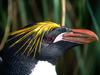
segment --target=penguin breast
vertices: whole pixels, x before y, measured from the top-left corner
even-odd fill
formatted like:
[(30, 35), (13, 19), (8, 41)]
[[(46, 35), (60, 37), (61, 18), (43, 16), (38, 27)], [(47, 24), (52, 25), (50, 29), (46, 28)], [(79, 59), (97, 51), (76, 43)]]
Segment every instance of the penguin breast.
[(38, 63), (36, 64), (34, 69), (32, 69), (32, 73), (29, 75), (58, 75), (56, 74), (55, 65), (53, 65), (47, 61), (38, 61)]

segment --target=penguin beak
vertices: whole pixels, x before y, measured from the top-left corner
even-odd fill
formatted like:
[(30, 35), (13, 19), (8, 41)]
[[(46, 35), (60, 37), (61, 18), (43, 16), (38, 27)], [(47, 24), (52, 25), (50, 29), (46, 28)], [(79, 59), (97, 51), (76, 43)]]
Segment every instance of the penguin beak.
[(98, 40), (98, 36), (92, 31), (85, 29), (71, 29), (71, 31), (69, 32), (64, 33), (62, 36), (64, 36), (61, 38), (65, 41), (76, 43), (81, 44), (86, 44), (90, 43), (94, 41), (97, 41)]

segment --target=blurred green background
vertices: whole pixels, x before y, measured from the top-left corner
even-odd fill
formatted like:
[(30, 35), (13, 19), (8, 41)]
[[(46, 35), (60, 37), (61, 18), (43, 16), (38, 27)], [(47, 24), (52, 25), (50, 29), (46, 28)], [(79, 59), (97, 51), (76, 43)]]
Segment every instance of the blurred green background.
[[(16, 30), (29, 24), (38, 22), (43, 21), (52, 21), (57, 23), (61, 23), (61, 0), (0, 0), (0, 44), (0, 49), (2, 49), (7, 39), (8, 34), (13, 31), (17, 31)], [(100, 40), (96, 42), (94, 42), (88, 45), (84, 45), (79, 47), (76, 47), (68, 51), (59, 61), (56, 68), (58, 75), (100, 75)], [(65, 25), (68, 27), (73, 28), (84, 28), (89, 29), (95, 32), (98, 36), (100, 39), (100, 0), (66, 0), (66, 21)]]

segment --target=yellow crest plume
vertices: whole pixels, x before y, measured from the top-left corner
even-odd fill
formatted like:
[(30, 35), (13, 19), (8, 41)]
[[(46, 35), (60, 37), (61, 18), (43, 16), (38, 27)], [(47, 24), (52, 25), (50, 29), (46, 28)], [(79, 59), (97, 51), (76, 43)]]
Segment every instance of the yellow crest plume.
[[(31, 55), (35, 56), (37, 51), (38, 53), (41, 49), (41, 44), (45, 33), (49, 33), (47, 32), (51, 31), (56, 28), (60, 27), (61, 26), (57, 24), (49, 21), (44, 21), (46, 22), (40, 22), (35, 25), (34, 25), (30, 27), (25, 28), (14, 32), (10, 34), (10, 35), (14, 36), (10, 39), (10, 41), (17, 37), (21, 35), (23, 35), (21, 38), (20, 38), (11, 45), (10, 47), (12, 47), (16, 45), (22, 41), (26, 39), (24, 38), (29, 38), (25, 41), (26, 42), (22, 44), (16, 53), (17, 53), (23, 49), (24, 48), (25, 48), (22, 53), (22, 54), (26, 53), (28, 57), (30, 55)], [(34, 37), (29, 37), (29, 36), (33, 36)], [(27, 46), (24, 45), (28, 44), (27, 45)], [(22, 34), (26, 34), (24, 35)]]

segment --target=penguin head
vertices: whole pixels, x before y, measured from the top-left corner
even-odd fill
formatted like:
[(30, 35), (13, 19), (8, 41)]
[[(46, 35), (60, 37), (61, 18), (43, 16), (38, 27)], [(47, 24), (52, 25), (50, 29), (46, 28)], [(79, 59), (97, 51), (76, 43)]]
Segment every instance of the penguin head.
[(16, 46), (17, 52), (21, 52), (22, 54), (26, 54), (28, 56), (32, 55), (35, 56), (35, 54), (41, 51), (42, 44), (45, 44), (46, 46), (50, 44), (56, 43), (57, 45), (57, 42), (62, 41), (61, 45), (62, 44), (65, 42), (68, 43), (72, 44), (70, 43), (81, 44), (85, 44), (89, 43), (98, 39), (95, 33), (89, 30), (83, 29), (72, 29), (65, 27), (61, 27), (60, 25), (53, 22), (45, 21), (47, 22), (40, 22), (32, 26), (21, 29), (10, 34), (11, 38), (9, 39), (11, 43), (12, 42), (10, 46), (8, 47), (13, 48), (15, 48)]

